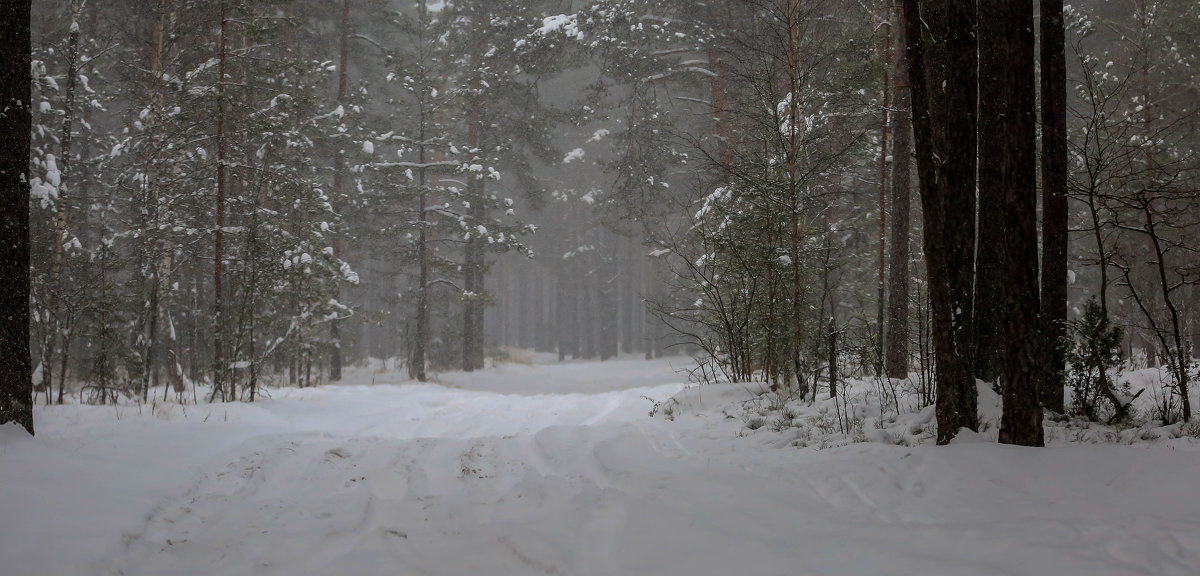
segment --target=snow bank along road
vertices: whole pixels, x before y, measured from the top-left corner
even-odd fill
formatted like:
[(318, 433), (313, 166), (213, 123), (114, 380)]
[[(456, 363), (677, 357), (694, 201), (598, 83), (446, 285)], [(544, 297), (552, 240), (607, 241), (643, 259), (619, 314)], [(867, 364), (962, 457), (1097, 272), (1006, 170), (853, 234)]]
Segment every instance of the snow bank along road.
[[(664, 399), (683, 388), (669, 362), (621, 362), (503, 367), (486, 373), (445, 375), (441, 384), (386, 383), (387, 374), (356, 373), (345, 385), (281, 391), (254, 405), (47, 408), (38, 412), (40, 435), (32, 440), (11, 429), (0, 430), (0, 570), (4, 576), (143, 575), (752, 575), (1067, 575), (1200, 574), (1200, 456), (1162, 446), (1079, 446), (1033, 450), (982, 444), (913, 448), (865, 444), (823, 451), (774, 447), (736, 434), (742, 424), (711, 410), (682, 414), (674, 421), (649, 418), (650, 398)], [(714, 389), (710, 402), (727, 399)]]

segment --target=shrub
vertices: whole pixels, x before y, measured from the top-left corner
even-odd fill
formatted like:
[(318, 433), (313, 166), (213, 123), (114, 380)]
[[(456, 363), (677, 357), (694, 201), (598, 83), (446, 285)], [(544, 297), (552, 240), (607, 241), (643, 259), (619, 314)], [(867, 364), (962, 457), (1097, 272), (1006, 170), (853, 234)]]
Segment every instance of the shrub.
[(1122, 362), (1120, 344), (1123, 337), (1122, 329), (1112, 325), (1094, 297), (1087, 302), (1082, 317), (1068, 324), (1074, 337), (1068, 349), (1067, 358), (1070, 367), (1068, 382), (1073, 391), (1072, 412), (1093, 421), (1106, 419), (1111, 423), (1127, 418), (1131, 402), (1129, 384), (1114, 385), (1112, 373)]

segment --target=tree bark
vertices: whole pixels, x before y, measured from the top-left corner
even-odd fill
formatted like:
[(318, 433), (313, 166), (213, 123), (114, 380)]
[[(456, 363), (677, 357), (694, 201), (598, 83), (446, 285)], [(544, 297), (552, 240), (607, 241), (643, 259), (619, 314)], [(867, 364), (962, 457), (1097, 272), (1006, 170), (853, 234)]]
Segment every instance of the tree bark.
[[(70, 344), (70, 328), (73, 312), (66, 308), (70, 305), (64, 302), (66, 282), (63, 277), (63, 262), (66, 245), (69, 240), (69, 189), (67, 185), (70, 176), (72, 139), (74, 130), (75, 110), (74, 105), (79, 73), (79, 51), (81, 6), (78, 0), (71, 0), (71, 24), (69, 29), (67, 50), (68, 60), (67, 85), (64, 97), (64, 114), (60, 142), (60, 155), (57, 162), (60, 173), (60, 183), (58, 187), (58, 201), (56, 206), (54, 256), (51, 276), (56, 293), (54, 307), (54, 326), (57, 333), (51, 338), (59, 340), (59, 357), (60, 363), (58, 405), (63, 403)], [(48, 396), (53, 383), (47, 366), (45, 382)]]
[[(484, 205), (485, 184), (482, 175), (470, 175), (467, 185), (467, 196), (470, 203), (468, 216), (473, 225), (464, 247), (464, 300), (462, 345), (463, 361), (463, 370), (470, 372), (484, 367), (484, 359), (485, 253), (486, 241), (476, 229), (483, 224), (487, 212)], [(468, 114), (468, 145), (474, 154), (483, 155), (483, 141), (484, 103), (481, 97), (477, 96), (469, 101), (470, 110)], [(479, 66), (483, 58), (485, 38), (478, 37), (470, 55), (471, 68)], [(472, 86), (477, 90), (481, 86)]]
[(838, 369), (837, 362), (838, 354), (837, 341), (839, 333), (836, 326), (836, 322), (831, 320), (829, 330), (827, 342), (828, 364), (828, 382), (830, 398), (837, 397), (838, 381)]
[(911, 155), (911, 96), (906, 58), (904, 3), (897, 2), (896, 8), (894, 72), (894, 104), (893, 108), (891, 206), (892, 220), (888, 288), (888, 316), (886, 341), (886, 373), (892, 378), (905, 378), (909, 370), (908, 332), (909, 263)]
[(1001, 443), (1034, 446), (1044, 445), (1039, 373), (1042, 356), (1038, 336), (1038, 257), (1036, 213), (1036, 98), (1033, 4), (1003, 0), (981, 0), (980, 7), (987, 6), (989, 14), (981, 19), (980, 39), (991, 39), (988, 52), (998, 55), (999, 60), (983, 59), (985, 75), (1005, 87), (1001, 100), (989, 107), (997, 116), (987, 120), (1004, 122), (1003, 133), (982, 135), (997, 139), (986, 148), (1002, 157), (1003, 169), (999, 182), (980, 182), (981, 197), (986, 188), (999, 196), (1001, 212), (983, 219), (996, 219), (1000, 224), (1003, 283), (1000, 287), (1001, 333), (1004, 339), (1000, 379), (1003, 390), (1003, 410), (999, 439)]
[(597, 324), (597, 352), (602, 361), (617, 357), (619, 349), (619, 326), (617, 308), (619, 304), (617, 286), (619, 279), (617, 271), (617, 257), (615, 247), (619, 244), (615, 234), (605, 233), (608, 246), (603, 254), (597, 252), (596, 296)]
[(1043, 404), (1048, 410), (1064, 412), (1064, 401), (1066, 364), (1064, 344), (1067, 334), (1068, 278), (1068, 148), (1066, 114), (1065, 30), (1063, 16), (1063, 0), (1040, 0), (1041, 22), (1041, 87), (1042, 153), (1041, 162), (1043, 214), (1042, 235), (1041, 307), (1042, 349), (1046, 356), (1041, 390)]
[[(483, 340), (484, 304), (484, 240), (474, 231), (466, 244), (464, 272), (465, 276), (464, 288), (467, 292), (464, 308), (463, 349), (463, 368), (465, 372), (484, 368), (484, 344)], [(470, 182), (472, 205), (470, 211), (472, 219), (477, 222), (483, 219), (482, 201), (483, 181), (477, 178)]]
[[(477, 232), (473, 231), (466, 242), (464, 257), (464, 287), (463, 334), (462, 338), (463, 370), (470, 372), (482, 367), (482, 349), (481, 334), (482, 330), (480, 309), (483, 304), (482, 299), (484, 288), (481, 281), (483, 276), (478, 272), (482, 265), (482, 246)], [(470, 214), (473, 218), (479, 215), (482, 201), (482, 181), (473, 176), (468, 185), (471, 202)], [(478, 137), (472, 139), (472, 149), (477, 149)], [(476, 132), (477, 128), (473, 128), (471, 132)]]
[(892, 26), (885, 24), (884, 29), (885, 41), (881, 125), (878, 194), (878, 267), (877, 271), (876, 336), (875, 373), (878, 377), (883, 374), (884, 368), (885, 326), (885, 312), (887, 296), (886, 270), (887, 228), (888, 158), (889, 137), (891, 126), (892, 85), (891, 78)]
[(225, 371), (224, 348), (222, 339), (223, 291), (222, 282), (225, 203), (226, 187), (225, 136), (225, 78), (227, 47), (227, 7), (224, 1), (220, 4), (220, 36), (217, 90), (217, 121), (216, 144), (217, 148), (216, 199), (216, 224), (214, 232), (213, 311), (213, 398), (220, 394), (223, 399), (232, 399), (233, 391), (225, 391)]
[(418, 171), (419, 198), (418, 231), (418, 240), (417, 244), (419, 268), (417, 308), (415, 334), (412, 357), (410, 361), (410, 376), (421, 382), (427, 381), (426, 364), (426, 352), (429, 334), (429, 307), (428, 303), (429, 279), (429, 262), (427, 229), (427, 205), (428, 199), (425, 187), (427, 178), (425, 165), (426, 157), (424, 110), (422, 111), (419, 151), (419, 161), (421, 165)]
[[(717, 43), (711, 43), (706, 55), (708, 63), (710, 88), (715, 124), (715, 131), (718, 141), (714, 157), (722, 166), (731, 166), (733, 161), (733, 153), (730, 138), (729, 114), (730, 108), (727, 86), (727, 77), (719, 52), (713, 47)], [(719, 28), (722, 20), (717, 12), (717, 0), (705, 0), (706, 15), (709, 24), (714, 30)]]
[(979, 55), (979, 99), (978, 236), (974, 285), (973, 334), (974, 378), (991, 383), (997, 380), (1002, 364), (1004, 341), (1001, 334), (1001, 311), (1002, 287), (1005, 283), (1002, 222), (1005, 208), (1004, 200), (1008, 184), (1008, 151), (1012, 114), (1017, 113), (1012, 106), (1011, 95), (1015, 87), (1008, 85), (1008, 60), (1012, 52), (1003, 48), (1008, 46), (1010, 30), (1005, 25), (1007, 1), (981, 0), (979, 4), (980, 17), (979, 36), (981, 44), (986, 47)]
[(30, 434), (34, 434), (32, 371), (29, 336), (30, 306), (29, 169), (31, 122), (31, 44), (30, 23), (31, 3), (27, 0), (0, 0), (0, 54), (5, 55), (0, 60), (0, 213), (5, 214), (0, 220), (0, 286), (5, 287), (0, 292), (0, 424), (15, 422), (24, 427)]
[[(348, 89), (348, 48), (350, 5), (350, 0), (343, 0), (341, 19), (339, 74), (337, 100), (340, 105), (344, 105)], [(330, 381), (340, 381), (342, 376), (342, 355), (340, 335), (341, 331), (340, 320), (335, 319), (330, 322)], [(345, 196), (345, 180), (346, 164), (345, 151), (338, 145), (335, 159), (333, 187), (336, 201), (341, 201)], [(333, 241), (334, 257), (339, 259), (342, 255), (340, 235), (335, 235)], [(340, 298), (340, 289), (334, 288), (335, 298)], [(419, 380), (424, 381), (423, 377)]]
[(978, 429), (977, 394), (971, 368), (972, 273), (974, 266), (976, 148), (977, 44), (975, 36), (976, 11), (974, 2), (955, 2), (951, 0), (905, 0), (907, 53), (912, 90), (914, 135), (924, 219), (924, 241), (933, 320), (932, 335), (936, 359), (938, 444), (948, 444), (962, 427)]

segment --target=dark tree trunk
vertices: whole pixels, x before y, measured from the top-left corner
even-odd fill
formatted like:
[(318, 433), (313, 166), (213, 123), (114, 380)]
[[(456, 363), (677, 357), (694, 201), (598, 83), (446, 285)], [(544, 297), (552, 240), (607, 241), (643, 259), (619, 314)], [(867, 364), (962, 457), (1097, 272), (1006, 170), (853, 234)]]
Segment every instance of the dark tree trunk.
[(148, 402), (148, 397), (155, 360), (156, 344), (158, 332), (160, 285), (159, 268), (156, 263), (151, 265), (153, 269), (151, 273), (149, 297), (147, 303), (146, 331), (144, 335), (146, 342), (144, 347), (143, 370), (141, 377), (141, 391), (143, 402)]
[[(649, 360), (654, 359), (657, 345), (657, 334), (660, 323), (650, 311), (645, 303), (643, 305), (644, 312), (643, 319), (643, 335), (644, 359)], [(655, 294), (657, 276), (654, 259), (649, 256), (643, 256), (642, 261), (643, 270), (642, 281), (643, 298), (651, 302)]]
[(1065, 371), (1065, 349), (1068, 289), (1067, 283), (1068, 269), (1068, 146), (1066, 120), (1065, 30), (1063, 16), (1063, 0), (1041, 0), (1041, 83), (1042, 153), (1041, 164), (1043, 213), (1042, 236), (1041, 309), (1042, 349), (1046, 356), (1041, 389), (1043, 405), (1048, 409), (1060, 413), (1064, 411)]
[[(484, 269), (485, 263), (484, 252), (485, 240), (478, 234), (473, 232), (465, 244), (464, 281), (464, 288), (467, 292), (465, 298), (463, 320), (463, 371), (472, 371), (484, 368), (484, 310), (485, 302)], [(483, 204), (484, 184), (480, 177), (473, 177), (468, 184), (470, 191), (468, 195), (471, 200), (470, 215), (473, 222), (480, 223), (486, 215)], [(472, 113), (472, 136), (469, 143), (473, 149), (479, 149), (478, 124), (478, 113)]]
[(597, 299), (596, 303), (598, 336), (597, 351), (602, 361), (617, 357), (619, 348), (619, 317), (618, 310), (619, 302), (617, 285), (619, 281), (617, 256), (615, 247), (619, 245), (619, 238), (614, 234), (608, 234), (609, 250), (598, 257), (597, 292)]
[(892, 104), (891, 60), (892, 56), (892, 27), (885, 24), (884, 72), (883, 79), (880, 151), (879, 164), (878, 203), (879, 218), (878, 223), (878, 254), (876, 320), (876, 350), (874, 367), (876, 376), (882, 375), (884, 370), (885, 325), (885, 312), (887, 296), (886, 272), (887, 228), (888, 156), (892, 116), (890, 109)]
[(559, 361), (565, 361), (569, 356), (573, 359), (578, 357), (578, 331), (577, 327), (578, 295), (575, 259), (571, 258), (564, 261), (558, 277), (558, 295), (556, 299), (556, 310), (555, 315)]
[(474, 357), (477, 344), (475, 322), (476, 318), (475, 309), (481, 288), (476, 285), (476, 276), (473, 270), (474, 262), (475, 242), (470, 239), (466, 241), (464, 260), (464, 297), (462, 339), (462, 369), (468, 372), (475, 371)]
[[(58, 196), (52, 277), (57, 292), (53, 324), (57, 333), (51, 336), (59, 340), (59, 384), (58, 405), (63, 403), (66, 375), (69, 365), (69, 352), (71, 341), (71, 328), (73, 312), (67, 308), (72, 304), (64, 302), (66, 282), (63, 276), (63, 263), (66, 244), (70, 241), (69, 220), (70, 191), (67, 180), (71, 177), (71, 154), (75, 115), (75, 101), (79, 72), (79, 53), (80, 31), (79, 20), (81, 13), (80, 0), (73, 0), (71, 4), (71, 25), (69, 30), (67, 51), (68, 59), (67, 85), (64, 97), (64, 114), (60, 141), (61, 151), (58, 163), (60, 174), (60, 183), (58, 187)], [(48, 369), (46, 370), (47, 404), (53, 383)]]
[(978, 429), (977, 394), (971, 368), (971, 322), (975, 224), (977, 45), (975, 36), (976, 12), (974, 3), (945, 0), (905, 0), (907, 52), (913, 101), (913, 120), (924, 221), (924, 241), (933, 320), (932, 335), (936, 359), (938, 444), (947, 444), (961, 427)]
[(582, 294), (581, 309), (579, 315), (580, 321), (578, 325), (580, 332), (580, 350), (583, 359), (594, 359), (597, 355), (597, 333), (599, 329), (598, 323), (596, 278), (597, 274), (594, 252), (588, 254), (584, 266), (589, 269), (589, 273), (581, 274), (581, 281), (580, 290)]
[[(994, 95), (1000, 102), (982, 102), (988, 122), (1004, 122), (1003, 132), (981, 134), (981, 143), (993, 139), (986, 148), (997, 155), (1003, 166), (1002, 172), (986, 175), (999, 177), (999, 182), (985, 182), (981, 171), (981, 197), (987, 189), (1001, 200), (999, 214), (989, 214), (984, 220), (999, 220), (1003, 283), (1000, 287), (1000, 331), (1004, 339), (1000, 376), (1003, 392), (1003, 412), (999, 438), (1001, 443), (1035, 446), (1043, 446), (1042, 409), (1039, 395), (1041, 354), (1038, 337), (1038, 257), (1036, 211), (1036, 95), (1033, 4), (1000, 0), (982, 0), (981, 36), (997, 59), (985, 58), (981, 62), (985, 77), (1005, 87), (1003, 94)], [(996, 115), (988, 119), (988, 111)]]
[(837, 360), (838, 354), (837, 341), (839, 333), (834, 322), (831, 321), (828, 337), (828, 345), (827, 349), (828, 357), (828, 382), (830, 398), (837, 397), (838, 379), (838, 371)]
[(908, 80), (908, 69), (905, 57), (905, 17), (903, 3), (897, 3), (896, 10), (894, 72), (894, 92), (892, 151), (891, 209), (892, 221), (888, 287), (888, 314), (886, 342), (886, 373), (892, 378), (905, 378), (909, 370), (908, 332), (909, 263), (911, 155), (911, 95)]
[(226, 172), (225, 157), (225, 79), (227, 44), (227, 8), (224, 1), (220, 6), (220, 40), (217, 91), (217, 124), (216, 141), (217, 151), (216, 192), (216, 224), (214, 233), (213, 310), (213, 380), (214, 386), (211, 399), (215, 399), (219, 394), (223, 399), (232, 400), (234, 395), (232, 390), (225, 390), (225, 365), (222, 335), (224, 329), (222, 321), (223, 309), (223, 289), (222, 282)]
[(630, 354), (635, 351), (635, 320), (639, 302), (637, 298), (635, 278), (635, 272), (637, 264), (637, 256), (635, 244), (628, 238), (620, 236), (619, 240), (620, 250), (619, 248), (620, 259), (619, 263), (620, 291), (621, 327), (620, 331), (621, 353)]
[(427, 217), (426, 170), (424, 166), (426, 160), (425, 137), (424, 125), (422, 126), (419, 159), (421, 166), (418, 171), (418, 183), (420, 187), (418, 223), (419, 227), (417, 247), (419, 264), (418, 295), (415, 333), (412, 354), (410, 361), (410, 376), (421, 382), (427, 381), (426, 364), (426, 350), (429, 337), (429, 305), (428, 300), (429, 282), (429, 260), (427, 230)]
[[(712, 104), (714, 117), (716, 122), (715, 129), (718, 141), (714, 157), (722, 166), (732, 166), (733, 156), (730, 137), (729, 115), (730, 109), (729, 98), (727, 90), (727, 76), (718, 50), (710, 48), (707, 52), (708, 69), (712, 72), (709, 77)], [(705, 0), (706, 15), (710, 25), (718, 29), (722, 20), (717, 11), (717, 0)]]
[[(472, 253), (472, 262), (471, 267), (475, 276), (474, 284), (478, 291), (477, 296), (473, 309), (473, 345), (470, 351), (469, 361), (474, 369), (483, 369), (485, 365), (485, 317), (487, 290), (485, 283), (486, 259), (485, 253), (486, 241), (481, 237), (475, 237)], [(482, 221), (486, 215), (482, 200), (473, 204), (472, 210), (477, 221)], [(478, 182), (478, 199), (483, 199), (484, 185), (482, 178)]]
[(1012, 103), (1013, 86), (1008, 85), (1008, 60), (1012, 51), (1002, 49), (1009, 41), (1005, 22), (1008, 1), (982, 0), (979, 4), (980, 15), (979, 38), (983, 46), (989, 47), (979, 53), (980, 95), (978, 193), (978, 232), (973, 319), (974, 378), (990, 383), (996, 381), (1000, 374), (1004, 343), (1001, 333), (1002, 315), (1001, 311), (1002, 287), (1005, 283), (1003, 257), (1003, 221), (1005, 196), (1009, 183), (1007, 179), (1010, 141), (1014, 109)]
[(29, 205), (30, 188), (27, 176), (30, 161), (31, 107), (31, 46), (30, 21), (31, 3), (27, 0), (0, 0), (0, 54), (4, 54), (0, 61), (0, 211), (4, 216), (0, 220), (0, 286), (4, 287), (0, 292), (0, 424), (16, 422), (33, 434), (33, 390), (29, 335), (30, 270)]
[[(348, 87), (348, 45), (350, 13), (350, 0), (343, 0), (341, 19), (340, 51), (337, 101), (344, 106)], [(330, 381), (340, 381), (342, 376), (341, 326), (339, 320), (335, 319), (330, 324)], [(345, 177), (346, 167), (345, 152), (339, 146), (335, 156), (334, 177), (333, 187), (336, 201), (341, 201), (345, 195)], [(342, 255), (340, 235), (334, 235), (333, 242), (334, 256), (339, 259)], [(340, 290), (335, 289), (335, 298), (340, 298)]]
[[(464, 288), (467, 292), (464, 301), (462, 348), (464, 372), (484, 368), (484, 353), (485, 259), (486, 240), (473, 230), (466, 240), (464, 250)], [(470, 206), (468, 215), (474, 229), (482, 225), (487, 213), (484, 203), (485, 185), (481, 175), (470, 176), (467, 184)], [(471, 150), (482, 151), (483, 135), (485, 114), (483, 110), (485, 103), (477, 98), (469, 102), (468, 125), (468, 144)], [(470, 56), (472, 67), (482, 60), (485, 47), (485, 38), (478, 36)]]

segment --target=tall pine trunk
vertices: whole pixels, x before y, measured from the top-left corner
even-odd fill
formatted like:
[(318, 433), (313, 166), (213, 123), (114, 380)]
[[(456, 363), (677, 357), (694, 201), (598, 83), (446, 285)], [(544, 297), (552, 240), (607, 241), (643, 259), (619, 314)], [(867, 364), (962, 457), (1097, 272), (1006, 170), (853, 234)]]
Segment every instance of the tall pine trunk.
[[(464, 288), (469, 293), (465, 296), (463, 338), (463, 371), (471, 371), (484, 368), (484, 293), (484, 251), (485, 241), (478, 232), (473, 232), (470, 239), (466, 242), (464, 271), (465, 277)], [(473, 178), (468, 186), (471, 190), (472, 205), (469, 212), (473, 221), (480, 222), (484, 216), (483, 203), (484, 184), (481, 178)]]
[[(81, 5), (78, 0), (71, 0), (71, 22), (69, 30), (67, 51), (68, 67), (63, 108), (64, 112), (60, 142), (60, 153), (57, 164), (60, 174), (55, 230), (54, 254), (51, 277), (57, 293), (54, 299), (55, 308), (53, 325), (56, 332), (51, 338), (59, 340), (59, 385), (58, 404), (63, 401), (73, 319), (74, 314), (67, 308), (71, 305), (64, 302), (66, 291), (66, 281), (63, 276), (63, 264), (65, 248), (70, 239), (69, 222), (69, 202), (71, 193), (67, 183), (71, 175), (71, 153), (75, 116), (75, 101), (79, 72), (79, 53)], [(48, 399), (53, 384), (48, 364), (45, 371)]]
[(996, 59), (986, 58), (981, 61), (984, 76), (1006, 87), (999, 101), (988, 107), (996, 117), (987, 120), (1004, 123), (1003, 133), (981, 134), (981, 141), (995, 139), (988, 148), (998, 155), (1003, 167), (999, 182), (986, 182), (981, 170), (980, 194), (990, 191), (999, 199), (1000, 214), (987, 214), (984, 220), (998, 220), (1000, 225), (1002, 285), (997, 286), (999, 296), (1000, 332), (1005, 340), (1002, 348), (1000, 379), (1003, 391), (1003, 411), (999, 438), (1001, 443), (1035, 446), (1043, 446), (1042, 409), (1039, 395), (1041, 354), (1038, 336), (1039, 297), (1036, 207), (1036, 97), (1033, 4), (1004, 0), (982, 0), (980, 36)]
[(977, 69), (976, 12), (974, 3), (949, 0), (904, 0), (907, 19), (905, 25), (910, 82), (912, 88), (914, 136), (924, 218), (924, 240), (933, 324), (931, 329), (936, 361), (938, 444), (945, 444), (954, 438), (959, 428), (978, 429), (977, 394), (972, 373), (971, 345), (972, 275), (974, 269)]
[(885, 329), (885, 312), (887, 296), (886, 272), (887, 228), (888, 158), (889, 137), (892, 118), (891, 110), (892, 100), (891, 64), (892, 40), (891, 26), (885, 24), (884, 72), (883, 79), (878, 194), (878, 254), (876, 318), (876, 349), (874, 370), (877, 376), (882, 375), (884, 370), (884, 350), (886, 338)]
[(1065, 342), (1067, 334), (1068, 286), (1068, 148), (1066, 114), (1065, 30), (1063, 16), (1063, 0), (1041, 0), (1041, 129), (1042, 146), (1041, 167), (1043, 213), (1042, 236), (1041, 305), (1042, 349), (1046, 356), (1041, 389), (1043, 405), (1048, 409), (1060, 413), (1064, 411), (1065, 373)]
[[(729, 117), (730, 107), (727, 89), (727, 76), (718, 50), (713, 47), (716, 43), (711, 43), (706, 55), (710, 73), (709, 78), (712, 105), (715, 122), (715, 132), (718, 138), (717, 149), (714, 156), (721, 166), (728, 167), (732, 165), (733, 159), (732, 144), (730, 140), (730, 132)], [(709, 25), (716, 29), (720, 29), (722, 19), (718, 13), (717, 0), (705, 0), (706, 17)]]
[(911, 192), (911, 94), (908, 81), (905, 34), (905, 16), (903, 4), (898, 2), (896, 8), (894, 72), (894, 91), (892, 145), (891, 215), (892, 219), (888, 288), (888, 312), (886, 341), (886, 373), (892, 378), (905, 378), (909, 370), (909, 309), (909, 260)]
[(410, 363), (410, 376), (423, 383), (427, 380), (426, 365), (426, 350), (429, 337), (429, 307), (428, 303), (429, 279), (429, 262), (427, 230), (427, 199), (426, 185), (427, 177), (425, 165), (427, 153), (425, 141), (424, 109), (422, 107), (419, 152), (419, 161), (421, 165), (418, 170), (419, 200), (418, 227), (418, 238), (417, 245), (419, 268), (416, 320), (414, 341)]
[(0, 292), (0, 424), (16, 422), (33, 435), (33, 395), (29, 332), (30, 310), (30, 266), (29, 207), (30, 187), (27, 175), (30, 161), (31, 107), (31, 46), (30, 23), (31, 3), (27, 0), (0, 0), (0, 54), (5, 55), (0, 60), (0, 213), (5, 214), (0, 220), (0, 286), (5, 287)]
[(978, 238), (976, 259), (973, 327), (974, 377), (992, 384), (1000, 375), (1004, 344), (1001, 331), (1003, 318), (1001, 303), (1005, 278), (1003, 245), (1005, 241), (1003, 226), (1004, 202), (1009, 180), (1008, 151), (1013, 109), (1011, 99), (1015, 87), (1010, 85), (1008, 58), (1013, 54), (1005, 48), (1009, 41), (1005, 24), (1007, 1), (983, 0), (979, 2), (980, 18), (980, 42), (987, 48), (979, 53), (980, 95), (978, 193)]
[[(343, 0), (341, 19), (340, 53), (337, 101), (340, 105), (344, 105), (348, 89), (348, 51), (350, 0)], [(342, 376), (341, 321), (335, 318), (330, 324), (330, 361), (329, 372), (331, 381), (340, 381)], [(334, 178), (333, 184), (336, 202), (345, 198), (345, 182), (346, 162), (344, 150), (339, 146), (335, 155)], [(340, 234), (333, 237), (334, 257), (339, 259), (342, 255)], [(334, 297), (340, 299), (340, 289), (334, 288)], [(344, 123), (344, 114), (338, 122)]]
[(216, 196), (215, 210), (216, 214), (216, 223), (214, 233), (213, 304), (213, 380), (214, 386), (210, 400), (219, 396), (225, 400), (232, 400), (236, 398), (235, 390), (225, 388), (225, 367), (223, 335), (223, 288), (222, 284), (225, 204), (226, 188), (225, 82), (227, 47), (227, 6), (223, 0), (220, 5), (219, 50), (217, 92), (216, 143), (217, 149)]

